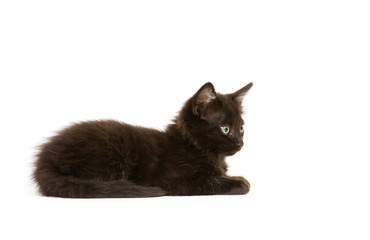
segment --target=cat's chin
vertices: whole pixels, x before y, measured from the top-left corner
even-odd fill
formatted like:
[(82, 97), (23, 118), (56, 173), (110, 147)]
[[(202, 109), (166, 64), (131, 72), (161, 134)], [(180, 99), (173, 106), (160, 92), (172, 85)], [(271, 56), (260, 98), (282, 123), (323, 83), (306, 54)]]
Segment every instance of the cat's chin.
[(237, 153), (238, 152), (240, 151), (236, 151), (232, 152), (229, 156), (231, 156)]
[(225, 155), (227, 156), (231, 156), (236, 154), (236, 153), (240, 151), (241, 150), (231, 150), (233, 151), (226, 152)]

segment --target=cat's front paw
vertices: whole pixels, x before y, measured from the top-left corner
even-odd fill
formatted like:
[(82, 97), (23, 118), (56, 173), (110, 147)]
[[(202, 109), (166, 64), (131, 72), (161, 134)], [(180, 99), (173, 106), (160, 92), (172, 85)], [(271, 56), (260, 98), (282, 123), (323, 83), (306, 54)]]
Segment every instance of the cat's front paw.
[(241, 195), (246, 194), (249, 192), (250, 188), (250, 184), (247, 180), (242, 177), (231, 177), (232, 182), (232, 186), (230, 191), (225, 194), (232, 195)]

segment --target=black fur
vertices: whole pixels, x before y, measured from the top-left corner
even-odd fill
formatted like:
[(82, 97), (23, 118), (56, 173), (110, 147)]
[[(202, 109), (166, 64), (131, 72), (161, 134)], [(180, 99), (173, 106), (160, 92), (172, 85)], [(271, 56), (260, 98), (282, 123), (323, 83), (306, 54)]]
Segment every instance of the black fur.
[(241, 101), (243, 97), (252, 86), (252, 82), (233, 94), (227, 95), (216, 93), (212, 84), (207, 83), (192, 97), (187, 101), (174, 122), (163, 131), (133, 126), (120, 122), (111, 120), (82, 122), (71, 126), (65, 129), (41, 146), (35, 165), (34, 178), (42, 194), (48, 196), (75, 198), (134, 197), (151, 197), (169, 195), (201, 195), (224, 194), (246, 194), (250, 187), (248, 181), (241, 177), (231, 177), (226, 175), (227, 167), (224, 157), (232, 155), (239, 151), (243, 144), (243, 125)]

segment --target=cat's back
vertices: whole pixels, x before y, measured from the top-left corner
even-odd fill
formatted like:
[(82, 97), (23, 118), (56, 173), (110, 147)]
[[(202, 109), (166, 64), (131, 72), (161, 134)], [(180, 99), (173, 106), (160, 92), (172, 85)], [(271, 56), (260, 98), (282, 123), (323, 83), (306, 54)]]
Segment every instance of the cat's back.
[(120, 142), (128, 139), (132, 135), (134, 131), (132, 130), (133, 126), (128, 125), (128, 124), (113, 120), (98, 120), (96, 121), (89, 121), (76, 123), (69, 126), (63, 129), (56, 134), (52, 137), (45, 144), (41, 146), (41, 151), (46, 150), (51, 150), (55, 152), (61, 152), (60, 150), (66, 148), (70, 151), (75, 150), (82, 149), (86, 146), (89, 146), (91, 152), (95, 148), (101, 149), (103, 146), (120, 143)]
[(163, 132), (153, 129), (134, 126), (121, 122), (113, 120), (101, 120), (99, 121), (91, 121), (76, 123), (62, 130), (40, 147), (40, 151), (37, 157), (36, 165), (36, 169), (41, 169), (46, 166), (50, 166), (56, 169), (62, 174), (71, 175), (83, 178), (96, 178), (109, 180), (121, 178), (123, 172), (131, 172), (134, 166), (140, 164), (140, 159), (144, 158), (148, 160), (149, 156), (154, 156), (160, 152), (160, 143), (165, 137)]
[(89, 145), (91, 150), (92, 145), (96, 144), (99, 149), (104, 146), (108, 147), (117, 146), (121, 144), (130, 144), (139, 143), (145, 145), (155, 144), (155, 142), (163, 138), (164, 132), (154, 129), (135, 126), (114, 120), (97, 120), (95, 121), (89, 121), (76, 123), (58, 132), (55, 136), (51, 137), (47, 143), (41, 146), (43, 147), (41, 148), (54, 146), (56, 147), (81, 148), (85, 145)]

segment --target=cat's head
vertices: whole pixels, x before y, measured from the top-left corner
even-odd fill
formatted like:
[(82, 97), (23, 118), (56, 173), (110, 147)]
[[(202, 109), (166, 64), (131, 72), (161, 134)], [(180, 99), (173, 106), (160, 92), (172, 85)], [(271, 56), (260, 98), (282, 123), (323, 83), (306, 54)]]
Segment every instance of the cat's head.
[(176, 122), (184, 136), (188, 137), (200, 149), (217, 154), (232, 155), (239, 151), (243, 147), (244, 123), (242, 116), (242, 101), (244, 97), (253, 84), (250, 83), (236, 92), (229, 94), (224, 94), (216, 93), (213, 84), (209, 82), (200, 88), (194, 96), (188, 100), (181, 112)]

